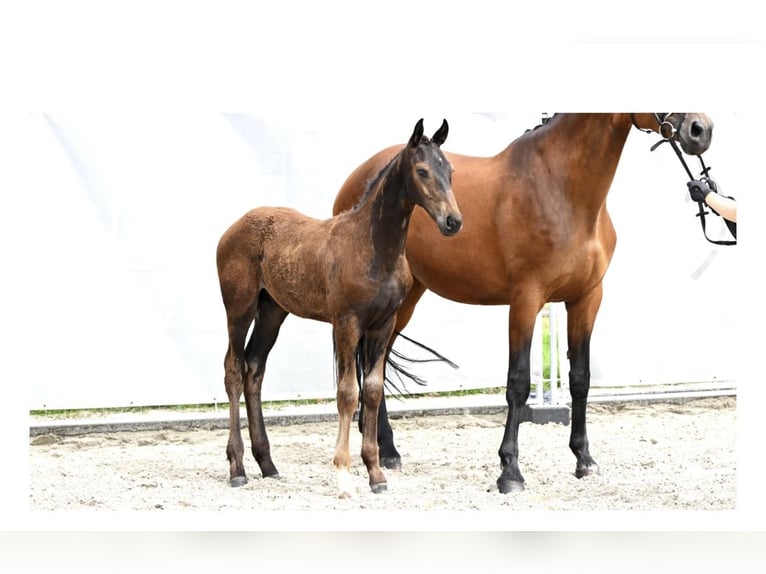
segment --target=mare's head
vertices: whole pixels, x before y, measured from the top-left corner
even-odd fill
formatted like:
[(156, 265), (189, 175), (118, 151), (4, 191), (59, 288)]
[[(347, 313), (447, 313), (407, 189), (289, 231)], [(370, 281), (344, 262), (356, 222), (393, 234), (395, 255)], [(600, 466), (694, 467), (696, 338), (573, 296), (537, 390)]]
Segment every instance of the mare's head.
[(462, 217), (452, 191), (451, 183), (453, 167), (440, 149), (448, 134), (448, 125), (446, 119), (430, 139), (423, 135), (423, 118), (416, 123), (412, 136), (402, 152), (402, 168), (408, 181), (407, 190), (407, 198), (424, 209), (437, 224), (441, 233), (447, 237), (455, 234), (462, 228)]
[(658, 133), (664, 138), (676, 140), (684, 152), (690, 155), (700, 155), (708, 149), (712, 141), (713, 122), (707, 115), (699, 113), (657, 113), (631, 114), (635, 125), (644, 130), (651, 130)]

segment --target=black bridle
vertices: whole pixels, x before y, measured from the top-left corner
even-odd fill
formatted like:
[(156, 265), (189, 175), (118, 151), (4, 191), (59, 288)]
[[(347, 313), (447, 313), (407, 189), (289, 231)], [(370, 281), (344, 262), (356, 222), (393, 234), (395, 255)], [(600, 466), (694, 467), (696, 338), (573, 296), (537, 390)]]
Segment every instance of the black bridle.
[[(653, 151), (665, 142), (669, 143), (685, 170), (690, 180), (700, 179), (707, 182), (710, 179), (709, 172), (711, 168), (705, 165), (702, 155), (695, 156), (699, 159), (702, 168), (699, 179), (694, 177), (685, 160), (682, 152), (675, 140), (677, 128), (667, 120), (673, 114), (667, 113), (655, 113), (653, 114), (658, 124), (658, 130), (662, 139), (654, 144), (649, 151)], [(728, 240), (714, 240), (709, 238), (706, 231), (706, 221), (705, 216), (709, 214), (705, 209), (702, 202), (698, 202), (699, 212), (695, 215), (700, 218), (701, 225), (705, 239), (711, 243), (718, 245), (737, 245), (736, 240), (732, 241)], [(636, 123), (635, 116), (632, 112), (630, 115), (633, 125), (638, 129), (647, 133), (653, 133), (651, 129), (642, 128)], [(679, 125), (683, 123), (685, 117), (685, 113), (681, 118)]]

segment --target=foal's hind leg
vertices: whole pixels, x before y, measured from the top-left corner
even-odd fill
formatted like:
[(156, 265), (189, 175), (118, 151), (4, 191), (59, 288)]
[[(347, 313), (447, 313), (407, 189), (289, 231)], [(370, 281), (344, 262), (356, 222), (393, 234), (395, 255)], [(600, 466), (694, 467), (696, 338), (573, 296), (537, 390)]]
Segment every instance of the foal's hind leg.
[(230, 484), (234, 487), (241, 486), (247, 483), (243, 460), (244, 450), (240, 427), (240, 400), (244, 387), (245, 370), (244, 353), (245, 338), (252, 319), (250, 314), (236, 319), (229, 319), (229, 346), (224, 360), (225, 376), (225, 387), (229, 402), (229, 436), (226, 451), (230, 467)]
[(267, 292), (264, 290), (260, 292), (254, 328), (246, 349), (245, 354), (248, 368), (244, 386), (245, 398), (248, 416), (248, 425), (253, 455), (261, 470), (263, 477), (279, 477), (278, 472), (271, 458), (270, 447), (263, 418), (261, 399), (261, 391), (267, 358), (277, 338), (281, 326), (288, 313), (276, 304)]

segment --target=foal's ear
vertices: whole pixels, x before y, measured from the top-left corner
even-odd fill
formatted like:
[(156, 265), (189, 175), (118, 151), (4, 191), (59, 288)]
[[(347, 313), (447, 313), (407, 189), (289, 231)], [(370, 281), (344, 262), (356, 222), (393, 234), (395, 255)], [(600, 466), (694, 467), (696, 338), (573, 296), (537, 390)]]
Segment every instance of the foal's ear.
[(446, 119), (443, 119), (443, 122), (440, 128), (434, 134), (431, 139), (437, 146), (441, 146), (446, 140), (448, 133), (449, 129), (448, 124)]
[(421, 118), (416, 124), (408, 145), (412, 147), (416, 147), (420, 142), (422, 136), (424, 132), (423, 123), (423, 118)]

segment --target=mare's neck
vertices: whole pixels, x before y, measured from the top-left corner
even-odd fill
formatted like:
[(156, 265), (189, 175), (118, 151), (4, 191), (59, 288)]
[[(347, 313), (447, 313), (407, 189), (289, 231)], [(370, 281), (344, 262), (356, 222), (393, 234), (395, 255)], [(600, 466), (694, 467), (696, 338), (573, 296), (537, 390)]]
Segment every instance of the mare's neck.
[(604, 205), (631, 127), (629, 114), (558, 114), (543, 127), (529, 134), (533, 149), (544, 164), (545, 168), (557, 184), (555, 188), (569, 200), (573, 208), (584, 210), (595, 217)]

